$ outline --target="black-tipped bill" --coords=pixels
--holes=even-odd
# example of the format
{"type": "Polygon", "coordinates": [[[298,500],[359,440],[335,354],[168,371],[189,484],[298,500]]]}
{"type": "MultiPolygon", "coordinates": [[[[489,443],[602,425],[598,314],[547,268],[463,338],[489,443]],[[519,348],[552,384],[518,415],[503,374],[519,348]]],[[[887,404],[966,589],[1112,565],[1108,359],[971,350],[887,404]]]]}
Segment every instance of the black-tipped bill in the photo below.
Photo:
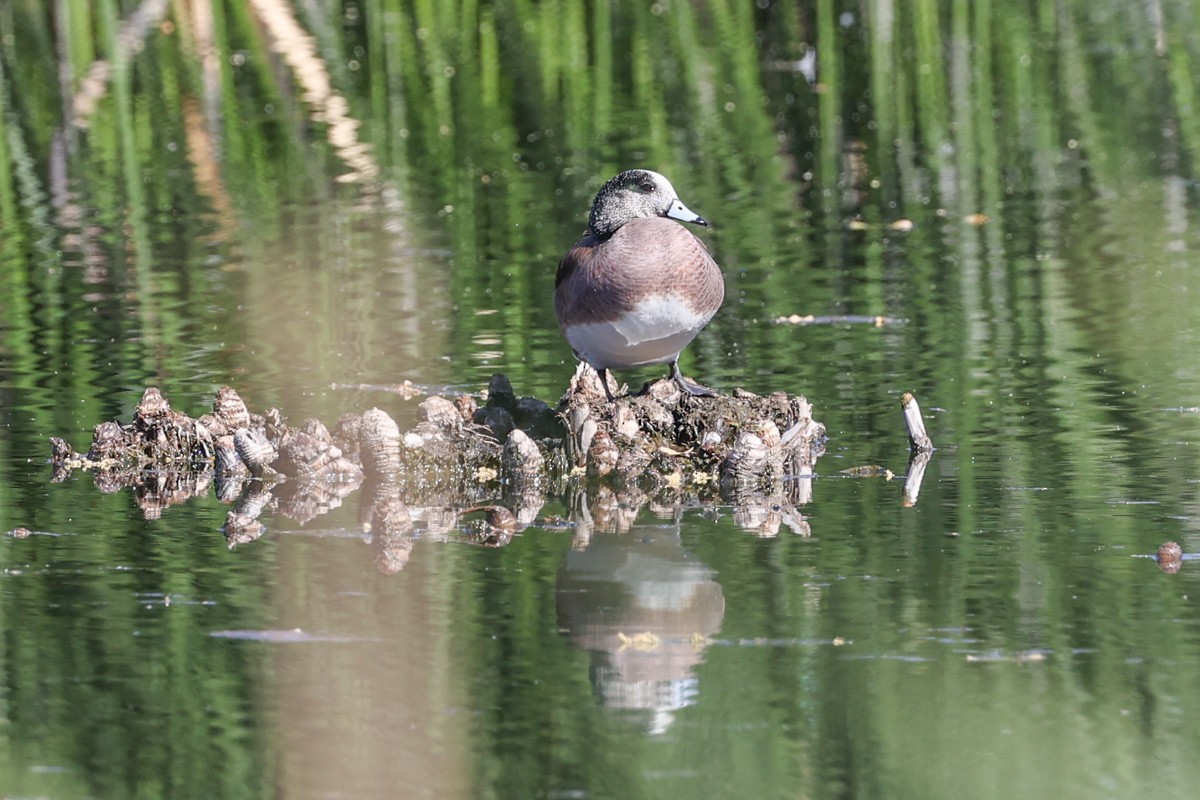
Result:
{"type": "Polygon", "coordinates": [[[683,204],[681,200],[675,199],[667,211],[665,216],[684,222],[692,223],[702,226],[708,226],[708,222],[701,216],[693,212],[683,204]]]}

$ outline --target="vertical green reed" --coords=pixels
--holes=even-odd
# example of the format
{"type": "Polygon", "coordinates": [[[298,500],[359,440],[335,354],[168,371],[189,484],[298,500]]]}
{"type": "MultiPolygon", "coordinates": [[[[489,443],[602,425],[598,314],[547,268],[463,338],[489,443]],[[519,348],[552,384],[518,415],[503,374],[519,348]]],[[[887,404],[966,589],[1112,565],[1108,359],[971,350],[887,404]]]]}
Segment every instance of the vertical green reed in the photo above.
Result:
{"type": "Polygon", "coordinates": [[[404,101],[399,93],[393,94],[393,72],[389,64],[389,58],[394,46],[394,40],[388,25],[390,15],[384,0],[366,0],[364,7],[366,18],[365,29],[367,53],[366,74],[369,85],[369,113],[364,121],[370,126],[370,138],[379,144],[388,157],[387,161],[395,163],[395,151],[382,146],[391,142],[388,129],[390,118],[389,110],[393,102],[402,110],[404,101]]]}
{"type": "Polygon", "coordinates": [[[970,34],[971,3],[967,0],[955,0],[951,5],[950,39],[947,57],[950,74],[950,109],[954,146],[954,169],[957,187],[954,209],[960,213],[968,213],[978,205],[975,193],[977,162],[974,108],[974,94],[979,85],[973,80],[975,74],[971,67],[975,49],[970,34]]]}
{"type": "Polygon", "coordinates": [[[1200,2],[1194,6],[1191,18],[1178,4],[1167,4],[1165,9],[1167,18],[1165,27],[1167,70],[1175,111],[1178,116],[1182,146],[1194,164],[1200,162],[1200,107],[1196,87],[1197,70],[1200,66],[1200,36],[1197,32],[1200,21],[1200,2]]]}
{"type": "Polygon", "coordinates": [[[598,161],[607,165],[611,164],[612,155],[609,150],[609,146],[615,121],[613,117],[614,105],[614,72],[615,66],[613,50],[613,0],[597,0],[592,3],[591,34],[590,39],[591,63],[588,69],[592,86],[592,102],[590,111],[592,120],[593,145],[596,149],[598,161]]]}
{"type": "Polygon", "coordinates": [[[836,12],[832,0],[817,0],[817,74],[820,90],[818,97],[819,139],[818,178],[820,189],[820,201],[828,219],[837,213],[838,205],[842,135],[841,105],[839,95],[841,84],[838,55],[838,40],[836,12]]]}
{"type": "Polygon", "coordinates": [[[139,311],[143,337],[150,350],[157,344],[160,327],[154,295],[153,256],[147,224],[147,201],[137,143],[138,125],[134,110],[131,61],[132,55],[122,48],[117,37],[120,20],[116,0],[101,0],[99,17],[108,57],[112,65],[112,88],[122,176],[124,183],[127,219],[132,235],[132,253],[126,258],[119,254],[116,259],[121,268],[132,270],[136,291],[135,303],[139,311]]]}
{"type": "Polygon", "coordinates": [[[948,146],[951,142],[949,128],[949,106],[944,65],[947,59],[939,17],[939,3],[935,0],[915,0],[912,4],[912,34],[915,50],[915,61],[913,74],[916,124],[921,133],[923,159],[941,190],[951,188],[949,171],[948,146]]]}
{"type": "Polygon", "coordinates": [[[97,52],[94,34],[95,14],[94,5],[86,0],[63,0],[62,7],[69,20],[68,27],[70,57],[73,80],[79,80],[88,66],[96,57],[97,52]]]}
{"type": "MultiPolygon", "coordinates": [[[[4,59],[0,58],[0,295],[3,299],[5,324],[0,324],[0,352],[4,353],[8,368],[14,375],[12,385],[25,387],[35,381],[35,361],[30,334],[30,325],[33,312],[30,263],[25,257],[25,239],[19,215],[18,198],[13,184],[12,153],[9,146],[11,102],[4,59]]],[[[0,507],[12,507],[9,477],[4,471],[0,473],[0,507]]],[[[12,452],[6,437],[0,437],[0,463],[8,465],[12,452]]]]}
{"type": "Polygon", "coordinates": [[[894,0],[878,0],[869,6],[870,59],[869,92],[875,125],[876,152],[874,156],[875,170],[881,181],[881,200],[893,200],[897,197],[894,156],[899,142],[899,111],[901,104],[896,78],[898,70],[896,47],[896,12],[894,0]]]}
{"type": "Polygon", "coordinates": [[[0,59],[0,225],[14,238],[18,238],[17,213],[17,205],[13,183],[13,174],[8,143],[8,121],[11,105],[3,59],[0,59]]]}
{"type": "Polygon", "coordinates": [[[887,65],[892,69],[892,89],[894,96],[892,103],[895,109],[896,131],[895,145],[899,195],[910,200],[921,195],[922,185],[918,170],[917,130],[914,109],[914,80],[910,66],[912,62],[908,23],[910,10],[909,4],[901,4],[896,8],[894,44],[902,42],[902,53],[896,53],[891,63],[887,65]]]}
{"type": "MultiPolygon", "coordinates": [[[[992,14],[992,0],[980,0],[972,5],[973,16],[972,43],[972,70],[971,79],[974,91],[972,115],[978,143],[979,179],[980,196],[978,200],[978,211],[993,217],[999,212],[1001,200],[1001,174],[996,167],[1000,162],[996,131],[998,114],[995,107],[993,47],[994,25],[992,14]]],[[[993,226],[988,233],[994,233],[997,229],[993,226]]]]}
{"type": "Polygon", "coordinates": [[[655,58],[659,44],[653,28],[650,10],[642,4],[633,3],[630,36],[631,101],[636,112],[632,127],[637,132],[636,147],[646,154],[642,157],[648,164],[665,164],[671,161],[667,145],[668,121],[662,84],[656,71],[655,58]]]}

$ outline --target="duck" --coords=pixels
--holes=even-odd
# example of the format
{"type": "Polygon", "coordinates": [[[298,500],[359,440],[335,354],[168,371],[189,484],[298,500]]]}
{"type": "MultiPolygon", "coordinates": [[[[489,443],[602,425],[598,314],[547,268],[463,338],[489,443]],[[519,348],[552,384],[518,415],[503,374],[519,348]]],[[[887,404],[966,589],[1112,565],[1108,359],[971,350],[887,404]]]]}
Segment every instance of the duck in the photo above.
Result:
{"type": "Polygon", "coordinates": [[[592,203],[586,233],[560,260],[555,279],[554,310],[562,332],[577,357],[597,371],[609,402],[616,400],[608,384],[608,371],[669,363],[669,376],[685,394],[701,397],[718,395],[715,390],[684,378],[677,364],[682,350],[698,335],[719,309],[724,299],[724,276],[704,243],[680,222],[708,227],[708,220],[687,208],[667,177],[647,169],[630,169],[617,174],[602,186],[592,203]]]}

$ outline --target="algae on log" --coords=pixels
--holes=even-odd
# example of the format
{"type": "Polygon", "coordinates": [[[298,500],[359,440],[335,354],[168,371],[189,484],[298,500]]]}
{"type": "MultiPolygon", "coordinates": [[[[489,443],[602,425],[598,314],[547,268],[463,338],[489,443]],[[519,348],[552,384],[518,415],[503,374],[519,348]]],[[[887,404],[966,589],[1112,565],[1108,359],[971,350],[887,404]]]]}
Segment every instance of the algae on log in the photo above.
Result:
{"type": "Polygon", "coordinates": [[[196,419],[172,409],[157,388],[147,388],[131,423],[104,422],[96,426],[89,452],[79,455],[62,439],[51,437],[55,481],[63,481],[71,469],[90,469],[103,492],[130,486],[148,518],[215,485],[219,499],[232,505],[224,530],[230,546],[256,539],[264,530],[260,517],[267,509],[305,523],[339,506],[348,495],[363,487],[359,520],[379,546],[377,563],[383,571],[397,571],[406,563],[415,524],[428,536],[448,536],[461,529],[464,515],[485,511],[485,518],[473,521],[469,541],[492,546],[508,543],[514,531],[533,523],[549,495],[572,495],[570,525],[582,542],[594,527],[619,530],[633,521],[625,512],[645,504],[678,506],[722,502],[732,504],[738,524],[763,535],[773,535],[783,525],[807,535],[807,524],[795,507],[810,501],[812,466],[824,450],[825,428],[812,419],[812,407],[804,397],[776,393],[762,397],[740,390],[718,397],[691,397],[666,378],[648,385],[642,392],[608,401],[594,371],[580,368],[555,409],[533,397],[517,397],[507,377],[497,374],[490,383],[482,406],[472,396],[428,397],[418,405],[416,425],[404,432],[389,414],[378,408],[341,417],[330,430],[316,419],[292,427],[277,409],[252,414],[234,389],[221,387],[210,412],[196,419]]]}

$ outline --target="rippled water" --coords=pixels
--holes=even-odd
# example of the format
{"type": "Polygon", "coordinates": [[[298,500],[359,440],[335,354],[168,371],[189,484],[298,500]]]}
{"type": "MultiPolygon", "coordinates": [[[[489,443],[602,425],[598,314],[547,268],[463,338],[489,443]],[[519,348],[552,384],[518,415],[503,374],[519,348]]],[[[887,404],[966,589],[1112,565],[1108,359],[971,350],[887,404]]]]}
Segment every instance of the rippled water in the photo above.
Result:
{"type": "MultiPolygon", "coordinates": [[[[0,657],[0,797],[816,797],[1192,797],[1200,776],[1193,754],[1200,739],[1200,565],[1200,346],[1197,183],[1187,171],[1188,120],[1140,141],[1127,131],[1125,82],[1056,112],[1025,151],[985,125],[966,139],[972,118],[1007,126],[1026,73],[1000,73],[993,118],[955,94],[934,110],[956,122],[942,146],[849,102],[871,80],[848,37],[840,99],[788,67],[797,33],[759,19],[759,74],[719,37],[689,46],[684,16],[659,48],[706,54],[702,68],[651,48],[655,67],[620,78],[611,130],[581,151],[579,129],[543,122],[575,99],[517,97],[505,121],[486,100],[509,77],[424,67],[374,86],[334,69],[382,163],[379,187],[345,185],[343,151],[325,151],[285,95],[257,102],[255,27],[229,12],[242,57],[225,81],[241,90],[246,131],[222,127],[224,187],[177,180],[203,163],[171,114],[169,71],[138,72],[129,121],[97,119],[64,180],[72,204],[46,201],[0,228],[0,533],[0,657]],[[607,161],[673,163],[672,148],[707,143],[668,177],[712,227],[703,234],[726,274],[727,304],[684,356],[684,371],[722,389],[806,394],[831,438],[813,473],[766,497],[699,489],[632,489],[574,478],[520,510],[526,523],[505,547],[482,547],[478,518],[454,513],[477,499],[515,504],[495,486],[468,500],[430,490],[412,501],[416,538],[399,542],[363,530],[360,490],[300,514],[281,497],[264,512],[265,534],[232,547],[221,531],[229,508],[209,488],[178,504],[160,502],[169,474],[124,489],[78,471],[54,483],[47,438],[61,435],[83,451],[97,422],[130,419],[145,386],[159,386],[176,408],[198,416],[227,383],[256,411],[277,406],[294,422],[380,406],[408,425],[419,401],[398,389],[477,393],[500,371],[523,393],[555,402],[575,367],[550,310],[555,264],[582,228],[594,181],[607,161]],[[899,403],[915,392],[937,449],[914,486],[899,403]],[[140,143],[168,141],[139,182],[111,174],[121,132],[140,143]],[[696,84],[691,128],[645,78],[678,73],[696,84]],[[1161,542],[1178,541],[1186,556],[1173,571],[1152,558],[1161,542]],[[143,202],[103,195],[110,183],[141,187],[143,202]],[[744,81],[765,85],[761,131],[744,81]],[[442,96],[437,81],[457,75],[473,91],[442,96]],[[446,103],[456,124],[426,129],[446,103]],[[895,141],[870,138],[887,123],[899,127],[895,141]],[[1113,130],[1093,131],[1087,111],[1111,121],[1113,130]],[[813,314],[819,325],[779,320],[813,314]]],[[[326,50],[375,52],[346,3],[345,31],[317,30],[326,50]]],[[[534,26],[508,28],[489,11],[477,30],[524,54],[534,26]]],[[[457,40],[423,17],[420,57],[434,65],[457,40]]],[[[1069,21],[1061,11],[1062,84],[1080,92],[1069,21]]],[[[903,58],[913,109],[931,127],[920,67],[903,58]]],[[[48,175],[52,158],[34,136],[28,172],[48,175]]],[[[1007,45],[1021,45],[1015,12],[1002,19],[1007,45]]],[[[542,74],[565,67],[539,39],[542,74]]],[[[1129,55],[1102,40],[1086,51],[1090,58],[1129,55]]],[[[633,389],[656,373],[622,373],[633,389]]],[[[852,14],[838,36],[857,36],[852,14]]]]}
{"type": "MultiPolygon", "coordinates": [[[[814,479],[770,503],[645,496],[582,485],[548,502],[506,548],[469,547],[470,524],[418,509],[418,540],[397,574],[357,522],[357,496],[305,525],[268,513],[265,537],[229,551],[220,530],[226,508],[208,494],[145,520],[129,490],[103,494],[85,474],[51,485],[44,436],[67,433],[81,449],[98,412],[128,420],[140,387],[96,377],[100,403],[54,403],[45,388],[10,392],[9,498],[3,520],[35,531],[3,542],[8,790],[18,796],[121,796],[131,791],[232,796],[462,796],[721,796],[729,793],[914,796],[1185,796],[1194,775],[1197,631],[1195,567],[1166,575],[1149,556],[1167,538],[1197,547],[1195,367],[1183,362],[1130,383],[1137,364],[1092,344],[1094,316],[1073,304],[1037,334],[987,309],[953,341],[932,332],[934,320],[962,313],[957,295],[931,312],[897,292],[887,309],[899,325],[778,326],[769,321],[794,306],[818,313],[867,309],[819,302],[836,272],[856,283],[871,278],[851,264],[788,266],[809,291],[748,308],[736,298],[697,345],[692,369],[720,384],[807,392],[831,437],[814,479]],[[914,507],[901,504],[907,457],[897,393],[916,387],[937,445],[914,507]],[[894,480],[843,473],[870,463],[894,470],[894,480]]],[[[370,390],[329,387],[401,380],[479,387],[495,369],[551,399],[571,367],[555,331],[535,322],[517,344],[549,369],[507,352],[503,312],[449,282],[440,249],[394,251],[388,238],[365,231],[345,262],[276,254],[240,264],[214,302],[239,326],[197,325],[197,345],[160,375],[175,405],[199,413],[223,369],[251,403],[324,418],[377,404],[410,419],[415,402],[370,390]],[[441,314],[482,315],[475,334],[456,344],[441,314]],[[421,299],[406,310],[396,271],[412,271],[421,299]]],[[[1055,267],[1029,262],[1026,279],[1051,303],[1055,267]]],[[[337,242],[341,211],[333,205],[306,235],[337,242]]],[[[527,280],[548,295],[552,264],[531,267],[527,280]]],[[[729,281],[752,285],[772,269],[760,262],[729,281]]],[[[95,345],[115,358],[140,346],[108,342],[95,345]]]]}

